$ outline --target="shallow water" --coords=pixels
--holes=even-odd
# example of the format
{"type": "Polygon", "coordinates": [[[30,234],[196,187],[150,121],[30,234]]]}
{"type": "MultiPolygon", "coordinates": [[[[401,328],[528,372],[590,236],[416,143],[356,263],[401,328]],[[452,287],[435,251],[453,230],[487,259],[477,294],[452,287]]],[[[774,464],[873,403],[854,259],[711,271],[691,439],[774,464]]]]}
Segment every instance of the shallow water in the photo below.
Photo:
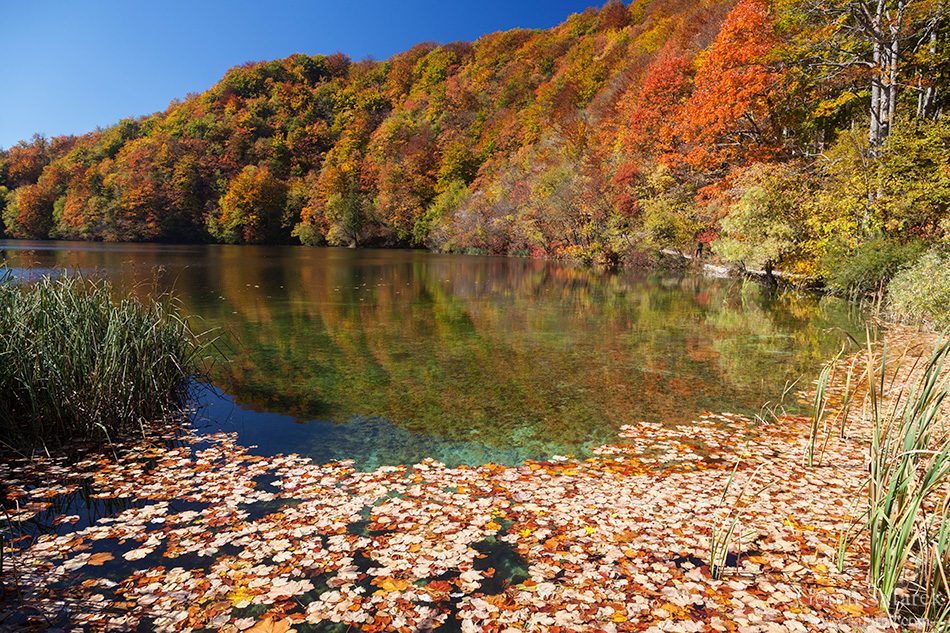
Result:
{"type": "Polygon", "coordinates": [[[212,370],[213,387],[201,391],[197,424],[203,428],[231,430],[262,454],[296,452],[320,463],[353,458],[361,469],[416,462],[431,456],[451,466],[492,462],[508,464],[560,454],[588,457],[592,447],[615,441],[619,426],[644,421],[683,424],[705,411],[754,413],[779,404],[788,385],[801,378],[803,386],[813,379],[819,362],[835,354],[845,330],[855,333],[864,329],[840,303],[795,295],[771,296],[760,288],[729,280],[663,275],[614,274],[535,260],[430,254],[425,252],[274,247],[0,241],[0,258],[19,276],[47,274],[62,268],[107,276],[119,287],[143,295],[172,290],[199,327],[226,330],[222,360],[212,370]]]}

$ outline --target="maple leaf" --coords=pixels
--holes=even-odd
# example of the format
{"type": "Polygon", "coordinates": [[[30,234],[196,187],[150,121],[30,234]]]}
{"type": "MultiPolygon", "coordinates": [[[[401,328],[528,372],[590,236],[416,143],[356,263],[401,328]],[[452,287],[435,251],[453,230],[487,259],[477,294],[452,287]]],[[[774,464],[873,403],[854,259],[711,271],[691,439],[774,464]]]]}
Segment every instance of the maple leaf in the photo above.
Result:
{"type": "Polygon", "coordinates": [[[460,574],[461,581],[470,582],[477,582],[482,579],[482,575],[479,571],[475,570],[470,570],[460,574]]]}
{"type": "Polygon", "coordinates": [[[401,591],[407,588],[410,583],[405,580],[388,577],[376,583],[381,590],[385,592],[401,591]]]}
{"type": "Polygon", "coordinates": [[[132,550],[123,554],[123,558],[130,561],[142,559],[153,551],[153,548],[147,547],[143,547],[138,549],[132,550]]]}

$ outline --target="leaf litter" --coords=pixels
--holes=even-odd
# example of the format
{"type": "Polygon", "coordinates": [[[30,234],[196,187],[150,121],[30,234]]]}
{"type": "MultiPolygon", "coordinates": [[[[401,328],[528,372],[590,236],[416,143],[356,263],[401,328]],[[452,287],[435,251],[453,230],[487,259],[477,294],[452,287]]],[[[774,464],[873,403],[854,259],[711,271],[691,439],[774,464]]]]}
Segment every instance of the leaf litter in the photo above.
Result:
{"type": "Polygon", "coordinates": [[[706,412],[691,425],[630,424],[623,427],[616,444],[600,447],[597,458],[581,461],[562,456],[511,467],[494,464],[451,468],[428,458],[419,464],[358,472],[349,460],[319,465],[297,455],[255,456],[228,434],[185,436],[117,447],[119,461],[96,455],[71,463],[54,459],[0,465],[8,502],[4,575],[14,570],[26,603],[65,630],[277,632],[334,630],[335,624],[359,631],[734,631],[897,630],[867,589],[866,543],[858,541],[842,573],[836,571],[835,546],[842,529],[853,523],[867,468],[867,430],[856,417],[844,439],[831,432],[820,467],[802,468],[810,430],[808,418],[784,415],[769,424],[735,414],[706,412]],[[58,502],[81,489],[116,511],[89,523],[58,502]],[[709,565],[714,533],[735,521],[723,569],[709,565]],[[766,483],[772,484],[754,496],[740,491],[766,483]],[[49,526],[31,533],[30,521],[49,526]],[[509,569],[490,567],[497,558],[509,569]],[[37,487],[31,481],[62,482],[37,487]]]}

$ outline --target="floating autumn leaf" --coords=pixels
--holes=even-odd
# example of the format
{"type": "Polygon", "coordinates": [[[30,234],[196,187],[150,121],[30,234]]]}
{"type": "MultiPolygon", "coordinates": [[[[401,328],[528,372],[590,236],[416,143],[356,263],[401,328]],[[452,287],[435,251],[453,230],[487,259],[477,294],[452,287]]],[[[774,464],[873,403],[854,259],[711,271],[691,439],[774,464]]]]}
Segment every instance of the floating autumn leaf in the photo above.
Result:
{"type": "Polygon", "coordinates": [[[466,582],[478,582],[483,578],[482,573],[476,570],[470,570],[460,574],[460,579],[466,582]]]}
{"type": "Polygon", "coordinates": [[[150,547],[145,547],[133,550],[132,550],[123,554],[123,558],[129,561],[139,560],[143,558],[154,551],[154,549],[150,547]]]}
{"type": "Polygon", "coordinates": [[[308,580],[294,580],[296,581],[275,582],[267,594],[267,598],[274,600],[282,598],[286,599],[297,595],[312,591],[314,587],[312,583],[308,580]]]}
{"type": "Polygon", "coordinates": [[[86,562],[87,564],[93,566],[100,566],[105,563],[109,561],[114,560],[114,556],[111,554],[106,552],[102,552],[92,555],[86,562]]]}
{"type": "Polygon", "coordinates": [[[405,590],[410,584],[408,581],[391,577],[387,577],[380,580],[378,579],[373,581],[373,584],[379,587],[381,591],[375,593],[379,594],[405,590]]]}
{"type": "Polygon", "coordinates": [[[251,628],[246,630],[249,633],[288,633],[291,629],[291,619],[285,619],[275,620],[271,617],[267,617],[259,622],[251,628]]]}
{"type": "Polygon", "coordinates": [[[70,515],[68,516],[59,516],[54,519],[53,522],[54,525],[60,525],[66,523],[77,523],[81,518],[77,515],[70,515]]]}

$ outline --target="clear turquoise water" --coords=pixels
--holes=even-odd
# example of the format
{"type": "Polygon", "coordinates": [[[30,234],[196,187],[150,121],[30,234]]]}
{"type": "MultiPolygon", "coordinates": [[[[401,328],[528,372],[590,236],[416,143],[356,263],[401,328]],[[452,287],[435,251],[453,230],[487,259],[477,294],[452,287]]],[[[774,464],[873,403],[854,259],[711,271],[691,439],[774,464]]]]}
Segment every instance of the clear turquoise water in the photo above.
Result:
{"type": "Polygon", "coordinates": [[[593,447],[616,440],[618,427],[640,421],[685,423],[707,410],[753,413],[778,402],[788,383],[813,379],[819,363],[837,352],[845,329],[855,334],[864,329],[843,304],[803,295],[774,295],[737,281],[684,276],[609,273],[533,260],[431,254],[425,252],[276,247],[0,241],[0,257],[18,276],[40,275],[64,269],[107,275],[121,288],[141,294],[173,290],[199,328],[218,328],[228,333],[221,358],[212,371],[213,385],[201,393],[198,425],[211,430],[228,429],[265,454],[296,452],[323,463],[336,459],[355,459],[359,468],[412,463],[431,456],[450,465],[496,462],[510,464],[564,453],[586,458],[593,447]]]}

